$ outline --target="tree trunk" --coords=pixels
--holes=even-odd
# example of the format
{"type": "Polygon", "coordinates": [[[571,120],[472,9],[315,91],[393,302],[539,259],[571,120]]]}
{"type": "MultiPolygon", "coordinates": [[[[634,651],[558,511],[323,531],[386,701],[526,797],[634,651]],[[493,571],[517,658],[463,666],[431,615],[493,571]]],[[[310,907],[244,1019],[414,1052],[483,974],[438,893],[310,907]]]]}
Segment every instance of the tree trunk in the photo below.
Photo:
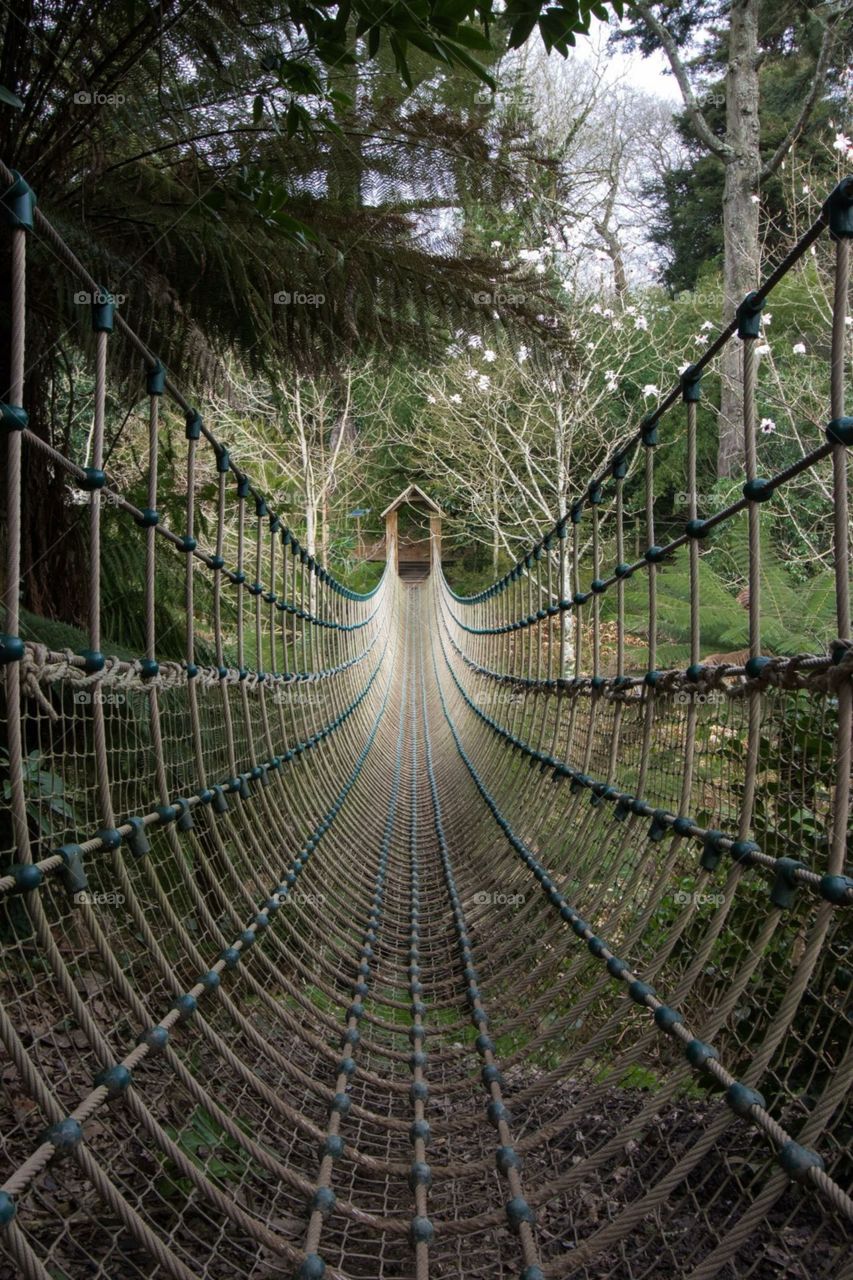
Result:
{"type": "MultiPolygon", "coordinates": [[[[727,127],[726,140],[732,151],[725,168],[723,209],[724,263],[724,324],[729,322],[742,298],[757,285],[759,266],[759,208],[758,199],[761,167],[759,137],[759,85],[757,63],[758,0],[734,0],[732,6],[726,86],[727,127]]],[[[721,356],[721,402],[718,427],[718,476],[728,476],[740,470],[743,456],[743,437],[742,349],[736,339],[727,345],[721,356]]]]}

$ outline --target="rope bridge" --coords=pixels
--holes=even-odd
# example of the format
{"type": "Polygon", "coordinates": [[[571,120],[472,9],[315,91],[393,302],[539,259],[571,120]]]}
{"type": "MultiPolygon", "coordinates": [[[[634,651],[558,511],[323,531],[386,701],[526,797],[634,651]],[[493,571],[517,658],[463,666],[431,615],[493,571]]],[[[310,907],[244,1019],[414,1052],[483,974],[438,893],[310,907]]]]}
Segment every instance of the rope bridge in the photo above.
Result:
{"type": "Polygon", "coordinates": [[[852,879],[846,874],[851,725],[847,456],[853,430],[842,401],[853,182],[835,189],[816,224],[580,493],[575,504],[503,579],[472,598],[452,593],[436,556],[426,583],[404,587],[392,552],[376,590],[360,595],[333,578],[285,524],[40,211],[24,179],[0,165],[11,252],[10,385],[2,405],[6,498],[3,665],[7,810],[1,831],[3,1167],[0,1277],[63,1280],[91,1277],[417,1277],[852,1277],[849,1116],[852,879]],[[763,300],[820,236],[833,237],[837,282],[831,328],[829,425],[809,453],[770,479],[756,473],[756,341],[763,300]],[[833,505],[837,629],[824,652],[779,658],[762,648],[762,505],[807,468],[820,472],[833,505]],[[94,351],[91,448],[82,461],[64,455],[30,427],[24,402],[26,253],[34,239],[90,293],[94,351]],[[60,652],[20,634],[22,462],[59,472],[88,507],[87,648],[60,652]],[[697,409],[702,373],[729,340],[742,347],[745,475],[742,496],[724,509],[700,515],[696,489],[697,409]],[[739,664],[702,662],[701,539],[745,510],[749,536],[749,659],[739,664]],[[132,504],[105,468],[110,349],[129,342],[145,371],[147,505],[132,504]],[[105,514],[144,544],[145,653],[123,658],[111,653],[100,589],[105,514]],[[683,670],[658,665],[658,601],[679,558],[689,570],[690,664],[683,670]],[[667,542],[655,533],[655,445],[686,442],[687,523],[667,542]],[[158,457],[174,407],[186,418],[182,524],[159,518],[158,457]],[[156,585],[164,572],[185,583],[185,661],[158,654],[156,585]],[[626,592],[640,580],[648,596],[642,648],[625,619],[626,592]],[[639,516],[646,548],[629,561],[625,526],[639,516]],[[792,822],[793,796],[813,824],[792,822]],[[812,765],[794,748],[808,734],[812,765]]]}

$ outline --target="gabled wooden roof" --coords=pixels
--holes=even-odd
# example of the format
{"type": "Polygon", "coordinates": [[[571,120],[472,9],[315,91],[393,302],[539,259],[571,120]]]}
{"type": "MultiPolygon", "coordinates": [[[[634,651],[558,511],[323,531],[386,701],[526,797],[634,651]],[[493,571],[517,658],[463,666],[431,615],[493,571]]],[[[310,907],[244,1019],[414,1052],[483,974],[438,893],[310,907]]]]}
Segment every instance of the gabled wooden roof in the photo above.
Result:
{"type": "Polygon", "coordinates": [[[442,514],[437,504],[416,484],[412,483],[403,490],[386,508],[381,514],[381,518],[385,518],[390,513],[406,503],[425,506],[431,511],[437,514],[442,514]]]}

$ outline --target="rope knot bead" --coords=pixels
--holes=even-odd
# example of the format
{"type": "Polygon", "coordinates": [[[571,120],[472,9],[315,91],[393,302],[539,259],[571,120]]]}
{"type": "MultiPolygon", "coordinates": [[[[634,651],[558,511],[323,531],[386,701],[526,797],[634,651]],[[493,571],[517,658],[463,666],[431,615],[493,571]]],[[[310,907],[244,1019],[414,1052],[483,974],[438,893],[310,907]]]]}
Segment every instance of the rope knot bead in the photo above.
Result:
{"type": "Polygon", "coordinates": [[[496,1152],[496,1166],[498,1170],[502,1175],[506,1176],[510,1169],[515,1169],[520,1168],[522,1162],[520,1157],[514,1148],[510,1146],[499,1146],[496,1152]]]}
{"type": "Polygon", "coordinates": [[[719,1060],[719,1053],[713,1046],[694,1038],[685,1046],[684,1055],[691,1066],[701,1070],[707,1070],[710,1062],[719,1060]]]}
{"type": "Polygon", "coordinates": [[[320,1150],[321,1158],[329,1157],[335,1161],[343,1156],[345,1145],[343,1138],[336,1134],[328,1134],[325,1138],[320,1150]]]}
{"type": "Polygon", "coordinates": [[[676,1010],[667,1005],[661,1004],[656,1007],[653,1014],[654,1020],[657,1026],[662,1030],[670,1034],[676,1025],[683,1023],[683,1016],[676,1010]]]}
{"type": "Polygon", "coordinates": [[[535,1265],[526,1266],[520,1275],[519,1280],[546,1280],[545,1274],[541,1267],[535,1265]]]}
{"type": "Polygon", "coordinates": [[[16,1204],[12,1197],[6,1192],[0,1191],[0,1227],[8,1225],[14,1220],[17,1210],[16,1204]]]}
{"type": "Polygon", "coordinates": [[[164,1050],[169,1041],[169,1030],[160,1026],[153,1026],[144,1030],[139,1036],[137,1040],[137,1044],[147,1046],[151,1052],[160,1052],[164,1050]]]}
{"type": "Polygon", "coordinates": [[[107,1091],[108,1098],[112,1100],[120,1097],[125,1093],[132,1083],[132,1072],[125,1066],[118,1064],[101,1071],[95,1075],[93,1083],[97,1087],[104,1087],[107,1091]]]}
{"type": "Polygon", "coordinates": [[[332,1103],[332,1110],[344,1117],[350,1112],[352,1105],[352,1099],[345,1093],[339,1092],[334,1095],[332,1103]]]}
{"type": "Polygon", "coordinates": [[[324,1219],[332,1213],[336,1205],[336,1197],[334,1191],[329,1187],[320,1187],[313,1194],[310,1204],[311,1211],[320,1213],[324,1219]]]}
{"type": "Polygon", "coordinates": [[[505,1205],[506,1216],[511,1230],[517,1234],[523,1223],[536,1224],[536,1214],[524,1198],[520,1196],[514,1196],[505,1205]]]}
{"type": "Polygon", "coordinates": [[[0,633],[0,666],[23,660],[26,649],[24,641],[20,637],[0,633]]]}
{"type": "Polygon", "coordinates": [[[197,1009],[197,1001],[192,995],[185,993],[177,997],[173,1002],[172,1007],[179,1011],[179,1022],[185,1022],[194,1015],[197,1009]]]}
{"type": "Polygon", "coordinates": [[[307,1254],[294,1276],[294,1280],[321,1280],[325,1276],[326,1270],[325,1264],[322,1258],[317,1253],[307,1254]]]}
{"type": "Polygon", "coordinates": [[[425,1120],[415,1120],[410,1127],[409,1133],[411,1145],[414,1145],[416,1141],[421,1141],[427,1146],[431,1139],[431,1129],[429,1123],[425,1120]]]}
{"type": "Polygon", "coordinates": [[[435,1233],[434,1226],[426,1216],[418,1215],[412,1219],[410,1227],[410,1237],[411,1241],[414,1245],[423,1244],[428,1244],[433,1241],[435,1233]]]}
{"type": "Polygon", "coordinates": [[[13,878],[15,884],[11,890],[12,895],[27,893],[36,889],[43,883],[44,877],[40,868],[34,864],[15,864],[5,870],[4,874],[13,878]]]}
{"type": "Polygon", "coordinates": [[[83,1135],[80,1123],[72,1117],[68,1117],[49,1127],[42,1136],[42,1142],[51,1144],[54,1148],[54,1158],[63,1159],[70,1155],[78,1148],[82,1141],[83,1135]]]}
{"type": "Polygon", "coordinates": [[[420,1185],[429,1188],[432,1183],[432,1175],[430,1166],[426,1162],[420,1161],[416,1161],[411,1165],[408,1177],[409,1186],[414,1191],[415,1187],[420,1185]]]}

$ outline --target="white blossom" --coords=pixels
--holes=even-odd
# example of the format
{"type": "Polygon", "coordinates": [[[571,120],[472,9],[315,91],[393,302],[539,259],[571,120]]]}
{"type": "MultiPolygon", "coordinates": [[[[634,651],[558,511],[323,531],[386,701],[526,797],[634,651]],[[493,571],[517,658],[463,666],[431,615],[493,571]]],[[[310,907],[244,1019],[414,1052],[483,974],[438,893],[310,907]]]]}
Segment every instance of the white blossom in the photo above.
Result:
{"type": "Polygon", "coordinates": [[[436,404],[436,398],[433,394],[428,394],[426,398],[429,404],[436,404]]]}
{"type": "Polygon", "coordinates": [[[700,327],[703,332],[707,332],[711,330],[715,327],[714,322],[709,320],[704,321],[700,327]]]}
{"type": "Polygon", "coordinates": [[[792,350],[793,354],[800,355],[806,354],[806,345],[802,342],[798,342],[793,345],[792,350]]]}
{"type": "Polygon", "coordinates": [[[764,343],[756,346],[756,354],[760,356],[769,354],[771,350],[770,344],[764,343]]]}
{"type": "Polygon", "coordinates": [[[493,363],[497,358],[496,352],[490,349],[486,349],[483,353],[483,360],[489,363],[493,363]]]}
{"type": "Polygon", "coordinates": [[[483,344],[483,341],[481,337],[477,335],[470,335],[467,341],[469,347],[474,349],[481,348],[483,344]]]}
{"type": "Polygon", "coordinates": [[[639,315],[634,318],[634,326],[636,330],[647,331],[648,329],[648,321],[643,315],[639,315]]]}
{"type": "Polygon", "coordinates": [[[842,132],[838,132],[833,143],[833,148],[846,156],[853,148],[853,142],[842,132]]]}
{"type": "Polygon", "coordinates": [[[487,390],[491,384],[491,381],[488,375],[481,374],[478,379],[478,388],[481,390],[487,390]]]}
{"type": "Polygon", "coordinates": [[[449,398],[450,402],[454,404],[460,404],[462,399],[461,395],[458,393],[452,393],[449,398]]]}
{"type": "Polygon", "coordinates": [[[775,421],[768,417],[766,417],[761,419],[759,426],[760,432],[767,434],[775,432],[776,428],[775,421]]]}
{"type": "Polygon", "coordinates": [[[502,246],[502,242],[499,240],[493,240],[489,246],[493,249],[500,249],[502,246]]]}
{"type": "Polygon", "coordinates": [[[519,349],[517,355],[517,359],[519,363],[522,363],[529,358],[529,350],[526,345],[522,344],[519,349]]]}
{"type": "Polygon", "coordinates": [[[660,394],[659,388],[653,384],[646,384],[641,391],[645,399],[646,398],[657,396],[660,394]]]}

